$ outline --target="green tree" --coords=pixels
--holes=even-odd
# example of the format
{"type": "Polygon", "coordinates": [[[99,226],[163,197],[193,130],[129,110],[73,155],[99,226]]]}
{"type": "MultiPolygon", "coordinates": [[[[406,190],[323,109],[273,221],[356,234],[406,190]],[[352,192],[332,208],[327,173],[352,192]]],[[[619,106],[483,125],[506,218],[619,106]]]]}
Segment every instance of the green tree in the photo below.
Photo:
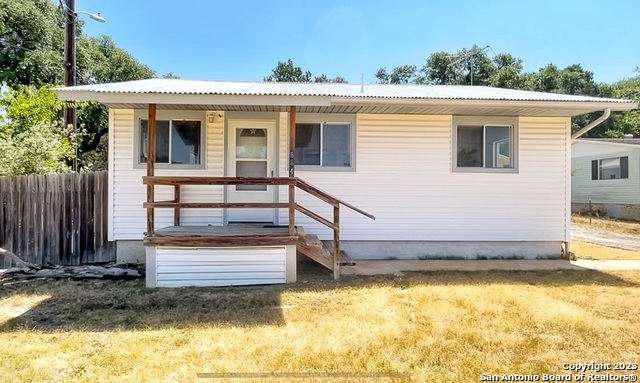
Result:
{"type": "MultiPolygon", "coordinates": [[[[50,0],[0,0],[0,85],[8,86],[8,92],[15,92],[20,85],[37,86],[48,84],[62,84],[64,76],[64,12],[53,4],[50,0]]],[[[140,63],[130,54],[116,45],[109,36],[89,37],[82,35],[82,21],[78,19],[78,26],[76,30],[76,50],[77,64],[76,77],[78,85],[135,80],[155,77],[155,72],[147,66],[140,63]]],[[[108,129],[106,108],[96,103],[83,103],[78,105],[77,119],[78,123],[78,145],[79,163],[81,168],[99,169],[106,165],[106,136],[108,129]],[[95,150],[102,154],[103,159],[99,161],[95,158],[95,150]]]]}
{"type": "Polygon", "coordinates": [[[310,82],[312,76],[310,71],[304,71],[299,67],[294,65],[293,61],[289,59],[285,62],[278,62],[276,67],[272,70],[272,74],[264,78],[264,81],[277,82],[310,82]]]}
{"type": "Polygon", "coordinates": [[[34,174],[42,174],[64,172],[69,170],[65,164],[73,154],[72,135],[61,125],[61,114],[63,106],[49,87],[19,86],[12,92],[5,92],[0,99],[0,103],[4,108],[6,115],[0,123],[0,176],[34,174]]]}
{"type": "Polygon", "coordinates": [[[525,74],[524,87],[529,90],[544,92],[559,93],[575,95],[600,96],[607,96],[603,93],[607,88],[596,83],[593,78],[593,72],[585,70],[578,64],[570,65],[561,70],[555,64],[549,64],[536,72],[525,74]]]}
{"type": "Polygon", "coordinates": [[[387,73],[386,68],[381,68],[377,71],[375,75],[379,83],[399,84],[418,83],[423,83],[424,79],[418,75],[418,71],[416,66],[412,65],[402,65],[402,66],[395,67],[391,73],[387,73]]]}
{"type": "Polygon", "coordinates": [[[524,85],[524,78],[522,75],[522,60],[509,54],[498,54],[492,59],[495,69],[492,73],[489,80],[489,85],[495,87],[513,89],[521,89],[524,85]]]}
{"type": "Polygon", "coordinates": [[[429,56],[421,71],[425,74],[425,81],[430,84],[441,85],[456,85],[462,83],[463,74],[460,66],[456,65],[456,57],[445,52],[438,52],[429,56]]]}
{"type": "Polygon", "coordinates": [[[428,57],[422,69],[425,83],[440,85],[490,85],[492,77],[497,70],[496,65],[488,56],[485,51],[488,48],[481,48],[475,45],[468,49],[464,48],[453,54],[445,52],[438,52],[433,54],[428,57]]]}
{"type": "MultiPolygon", "coordinates": [[[[82,37],[78,39],[78,53],[77,57],[78,77],[78,84],[91,84],[137,80],[155,77],[155,72],[147,66],[139,62],[130,54],[117,46],[109,36],[91,37],[82,37]]],[[[108,164],[107,153],[108,113],[106,107],[96,102],[85,102],[80,104],[77,112],[78,142],[78,155],[81,168],[96,170],[105,169],[108,164]]]]}
{"type": "MultiPolygon", "coordinates": [[[[613,89],[610,85],[596,83],[593,78],[593,73],[584,69],[578,64],[570,65],[560,70],[556,65],[550,63],[538,71],[524,74],[524,89],[534,91],[600,97],[613,97],[613,89]]],[[[615,127],[617,117],[613,117],[586,133],[585,137],[604,137],[614,135],[617,130],[615,127]]],[[[601,113],[598,112],[572,117],[572,129],[574,132],[585,126],[591,121],[598,117],[601,113]]]]}
{"type": "Polygon", "coordinates": [[[314,76],[314,78],[313,82],[318,83],[347,83],[347,81],[344,77],[338,76],[334,78],[329,78],[326,74],[322,74],[319,76],[314,76]]]}
{"type": "MultiPolygon", "coordinates": [[[[615,127],[605,132],[607,135],[617,137],[623,136],[625,134],[634,134],[635,137],[640,137],[640,109],[636,109],[631,111],[615,115],[615,127]]],[[[640,103],[640,75],[629,79],[621,80],[612,86],[615,97],[633,100],[640,103]]],[[[637,68],[636,72],[640,72],[637,68]]]]}
{"type": "Polygon", "coordinates": [[[304,71],[299,67],[295,65],[291,59],[289,59],[285,62],[279,62],[272,71],[271,75],[264,77],[264,81],[275,82],[300,82],[305,83],[305,82],[328,83],[347,83],[347,81],[344,77],[338,76],[334,78],[330,78],[325,74],[313,77],[311,71],[304,71]]]}
{"type": "MultiPolygon", "coordinates": [[[[50,0],[0,0],[0,83],[15,88],[20,85],[38,85],[50,83],[62,83],[63,77],[63,56],[64,22],[62,13],[53,4],[50,0]]],[[[82,28],[78,28],[79,34],[82,28]]]]}

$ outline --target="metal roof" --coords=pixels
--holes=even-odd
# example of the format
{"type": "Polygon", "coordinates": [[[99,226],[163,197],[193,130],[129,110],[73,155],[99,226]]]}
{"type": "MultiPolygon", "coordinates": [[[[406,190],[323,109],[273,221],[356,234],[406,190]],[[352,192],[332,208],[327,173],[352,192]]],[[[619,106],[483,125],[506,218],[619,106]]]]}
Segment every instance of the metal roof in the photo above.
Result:
{"type": "Polygon", "coordinates": [[[613,143],[633,145],[640,145],[640,138],[581,138],[576,141],[597,142],[602,142],[613,143]]]}
{"type": "Polygon", "coordinates": [[[636,104],[628,100],[547,93],[487,87],[483,86],[435,85],[355,84],[329,83],[292,83],[270,82],[212,81],[206,81],[175,79],[148,79],[135,81],[69,87],[55,89],[61,95],[67,92],[108,93],[115,94],[168,94],[247,96],[306,96],[363,99],[446,100],[523,101],[548,102],[636,104]]]}

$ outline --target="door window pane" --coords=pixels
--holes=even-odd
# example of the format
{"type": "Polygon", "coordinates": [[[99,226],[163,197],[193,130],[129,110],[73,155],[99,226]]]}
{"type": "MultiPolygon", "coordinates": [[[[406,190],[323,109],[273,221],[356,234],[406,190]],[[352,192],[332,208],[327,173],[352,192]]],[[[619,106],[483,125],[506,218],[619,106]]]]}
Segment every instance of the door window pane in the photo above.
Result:
{"type": "Polygon", "coordinates": [[[200,144],[201,130],[200,121],[173,121],[172,125],[171,148],[171,164],[200,164],[200,144]]]}
{"type": "Polygon", "coordinates": [[[295,139],[296,143],[295,148],[295,165],[320,165],[320,138],[321,124],[317,123],[303,123],[301,124],[296,124],[296,128],[295,139]]]}
{"type": "Polygon", "coordinates": [[[325,124],[323,127],[323,153],[322,166],[334,166],[338,167],[345,166],[350,166],[350,125],[346,124],[325,124]]]}
{"type": "MultiPolygon", "coordinates": [[[[236,161],[236,177],[267,177],[267,161],[244,161],[236,161]]],[[[236,185],[236,191],[267,191],[267,185],[236,185]]]]}
{"type": "Polygon", "coordinates": [[[510,127],[506,126],[485,126],[485,168],[511,168],[512,166],[511,156],[510,131],[510,127]]]}
{"type": "Polygon", "coordinates": [[[482,155],[483,135],[483,126],[457,126],[457,167],[483,167],[482,155]]]}
{"type": "Polygon", "coordinates": [[[265,129],[244,128],[236,130],[236,158],[251,159],[267,159],[267,135],[265,129]]]}

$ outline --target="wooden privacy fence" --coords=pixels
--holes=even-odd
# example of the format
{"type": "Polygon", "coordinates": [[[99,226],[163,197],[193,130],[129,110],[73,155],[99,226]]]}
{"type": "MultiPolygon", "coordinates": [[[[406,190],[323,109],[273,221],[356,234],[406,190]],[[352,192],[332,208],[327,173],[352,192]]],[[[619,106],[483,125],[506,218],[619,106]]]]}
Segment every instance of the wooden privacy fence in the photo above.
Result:
{"type": "MultiPolygon", "coordinates": [[[[75,265],[87,263],[105,262],[115,260],[115,252],[112,244],[107,242],[108,194],[108,171],[99,172],[5,177],[0,177],[0,246],[14,253],[26,261],[38,264],[48,264],[75,265]]],[[[0,267],[9,267],[9,261],[0,258],[0,267]]]]}

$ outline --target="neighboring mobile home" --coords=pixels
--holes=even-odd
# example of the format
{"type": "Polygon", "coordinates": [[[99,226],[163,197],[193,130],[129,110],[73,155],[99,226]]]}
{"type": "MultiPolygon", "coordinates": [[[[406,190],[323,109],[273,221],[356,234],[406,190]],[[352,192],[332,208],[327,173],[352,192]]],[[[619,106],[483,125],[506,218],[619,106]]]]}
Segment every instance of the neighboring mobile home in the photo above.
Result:
{"type": "Polygon", "coordinates": [[[95,100],[109,107],[109,239],[115,241],[119,260],[146,260],[148,286],[209,285],[271,283],[295,280],[295,250],[313,258],[340,274],[340,267],[360,259],[501,258],[560,257],[562,244],[570,241],[571,116],[601,110],[629,110],[638,106],[630,101],[467,86],[328,84],[230,82],[153,79],[129,82],[71,87],[57,90],[61,100],[95,100]]]}
{"type": "Polygon", "coordinates": [[[572,211],[582,213],[588,212],[590,199],[592,212],[606,213],[609,217],[640,220],[640,138],[596,138],[592,139],[578,139],[572,143],[572,165],[573,169],[572,186],[572,211]]]}

